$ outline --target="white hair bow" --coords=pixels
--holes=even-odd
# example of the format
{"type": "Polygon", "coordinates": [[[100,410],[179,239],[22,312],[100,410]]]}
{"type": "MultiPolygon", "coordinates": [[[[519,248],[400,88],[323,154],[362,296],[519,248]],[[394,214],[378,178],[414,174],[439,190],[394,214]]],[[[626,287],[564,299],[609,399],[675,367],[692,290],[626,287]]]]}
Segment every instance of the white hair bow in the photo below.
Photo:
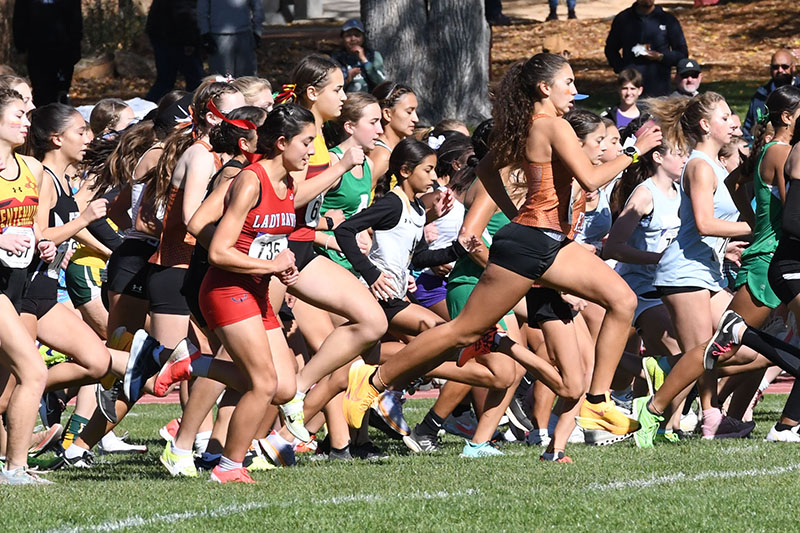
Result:
{"type": "Polygon", "coordinates": [[[445,136],[440,134],[437,138],[432,136],[428,138],[427,143],[432,149],[437,150],[439,149],[445,140],[445,136]]]}

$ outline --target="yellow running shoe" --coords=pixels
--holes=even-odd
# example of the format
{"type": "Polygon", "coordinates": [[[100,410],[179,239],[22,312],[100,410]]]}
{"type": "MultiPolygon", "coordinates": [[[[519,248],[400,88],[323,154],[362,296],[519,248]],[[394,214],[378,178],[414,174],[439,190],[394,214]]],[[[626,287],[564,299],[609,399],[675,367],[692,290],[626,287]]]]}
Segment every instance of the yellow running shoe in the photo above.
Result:
{"type": "Polygon", "coordinates": [[[605,392],[605,401],[598,403],[590,403],[587,399],[583,402],[579,414],[576,418],[576,422],[585,430],[596,430],[601,429],[617,435],[623,435],[637,431],[639,428],[639,423],[635,420],[629,418],[622,413],[611,399],[608,392],[605,392]]]}
{"type": "Polygon", "coordinates": [[[343,403],[343,410],[346,421],[350,427],[357,429],[361,427],[364,415],[371,405],[374,400],[379,396],[379,392],[370,384],[369,380],[372,375],[378,368],[373,365],[367,365],[363,361],[359,361],[350,366],[348,378],[348,384],[343,403]]]}
{"type": "Polygon", "coordinates": [[[194,463],[194,458],[192,454],[186,455],[179,455],[173,452],[171,448],[171,443],[167,442],[164,450],[160,458],[161,463],[165,466],[172,476],[193,477],[199,476],[194,463]]]}
{"type": "Polygon", "coordinates": [[[127,331],[124,326],[120,326],[112,332],[108,339],[107,344],[108,347],[117,350],[129,352],[133,341],[133,335],[127,331]]]}
{"type": "Polygon", "coordinates": [[[663,384],[666,378],[666,373],[659,363],[659,359],[652,357],[646,357],[642,359],[642,364],[649,391],[649,395],[652,396],[658,391],[663,384]]]}

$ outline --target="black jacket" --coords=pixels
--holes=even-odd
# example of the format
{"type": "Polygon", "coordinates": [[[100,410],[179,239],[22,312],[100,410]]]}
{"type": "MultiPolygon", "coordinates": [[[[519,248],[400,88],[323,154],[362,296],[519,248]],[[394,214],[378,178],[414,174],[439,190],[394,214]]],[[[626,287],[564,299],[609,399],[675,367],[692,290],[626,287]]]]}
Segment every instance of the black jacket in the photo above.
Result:
{"type": "Polygon", "coordinates": [[[177,46],[197,46],[201,43],[197,21],[197,0],[153,0],[146,22],[146,33],[154,40],[177,46]]]}
{"type": "MultiPolygon", "coordinates": [[[[745,139],[751,144],[753,141],[751,130],[757,121],[757,112],[760,108],[763,111],[769,96],[776,88],[774,82],[771,80],[759,87],[751,99],[747,114],[742,127],[745,139]]],[[[800,76],[794,76],[791,84],[800,88],[800,76]]]]}
{"type": "Polygon", "coordinates": [[[676,18],[657,5],[649,15],[640,15],[635,11],[635,4],[615,16],[605,44],[605,55],[610,65],[617,73],[628,67],[634,67],[642,73],[644,90],[643,96],[667,96],[672,90],[670,83],[671,67],[676,65],[680,59],[688,57],[688,48],[680,24],[676,18]],[[650,49],[664,54],[663,60],[658,62],[642,57],[635,57],[631,48],[637,44],[650,45],[650,49]]]}
{"type": "Polygon", "coordinates": [[[27,53],[34,56],[54,56],[61,57],[75,63],[81,58],[82,23],[81,0],[16,0],[12,22],[15,48],[21,53],[27,53]]]}

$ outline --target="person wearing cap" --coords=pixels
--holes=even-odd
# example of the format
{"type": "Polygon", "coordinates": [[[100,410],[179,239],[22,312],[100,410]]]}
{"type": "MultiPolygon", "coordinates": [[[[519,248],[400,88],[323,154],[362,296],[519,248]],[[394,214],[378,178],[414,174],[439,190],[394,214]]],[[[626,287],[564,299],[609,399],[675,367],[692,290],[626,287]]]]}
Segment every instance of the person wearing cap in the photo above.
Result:
{"type": "Polygon", "coordinates": [[[695,60],[688,58],[684,58],[679,61],[677,65],[675,80],[676,89],[671,96],[686,96],[691,97],[696,96],[699,92],[699,88],[702,81],[702,72],[699,63],[695,60]]]}
{"type": "Polygon", "coordinates": [[[256,51],[261,40],[262,28],[265,18],[262,0],[197,0],[197,21],[204,49],[208,54],[209,74],[230,75],[236,78],[244,76],[255,76],[257,72],[257,64],[256,51]]]}
{"type": "Polygon", "coordinates": [[[369,92],[386,79],[385,75],[382,55],[377,51],[365,47],[365,28],[359,19],[350,19],[343,24],[341,33],[344,49],[335,52],[330,56],[341,65],[345,83],[345,92],[369,92]]]}
{"type": "Polygon", "coordinates": [[[744,123],[742,127],[745,139],[752,145],[753,138],[751,130],[758,121],[759,110],[763,113],[765,109],[767,99],[774,90],[785,85],[800,86],[800,78],[795,74],[796,66],[796,59],[792,52],[786,49],[779,49],[772,55],[770,65],[770,73],[771,79],[757,89],[751,100],[744,123]]]}
{"type": "Polygon", "coordinates": [[[655,5],[655,0],[636,0],[633,5],[615,16],[605,44],[605,55],[614,72],[619,73],[625,68],[632,67],[640,71],[643,77],[644,97],[666,96],[671,92],[671,70],[680,59],[688,57],[688,48],[681,26],[676,17],[655,5]]]}

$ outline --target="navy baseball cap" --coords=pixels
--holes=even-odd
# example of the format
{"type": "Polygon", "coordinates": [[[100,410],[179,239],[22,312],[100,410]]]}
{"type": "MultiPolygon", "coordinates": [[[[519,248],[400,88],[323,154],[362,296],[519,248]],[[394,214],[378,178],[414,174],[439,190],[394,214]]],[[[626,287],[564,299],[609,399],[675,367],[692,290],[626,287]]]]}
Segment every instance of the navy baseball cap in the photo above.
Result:
{"type": "Polygon", "coordinates": [[[363,34],[365,34],[365,29],[362,23],[359,19],[350,19],[345,22],[342,27],[341,32],[343,33],[349,31],[347,30],[355,29],[359,31],[363,34]]]}

